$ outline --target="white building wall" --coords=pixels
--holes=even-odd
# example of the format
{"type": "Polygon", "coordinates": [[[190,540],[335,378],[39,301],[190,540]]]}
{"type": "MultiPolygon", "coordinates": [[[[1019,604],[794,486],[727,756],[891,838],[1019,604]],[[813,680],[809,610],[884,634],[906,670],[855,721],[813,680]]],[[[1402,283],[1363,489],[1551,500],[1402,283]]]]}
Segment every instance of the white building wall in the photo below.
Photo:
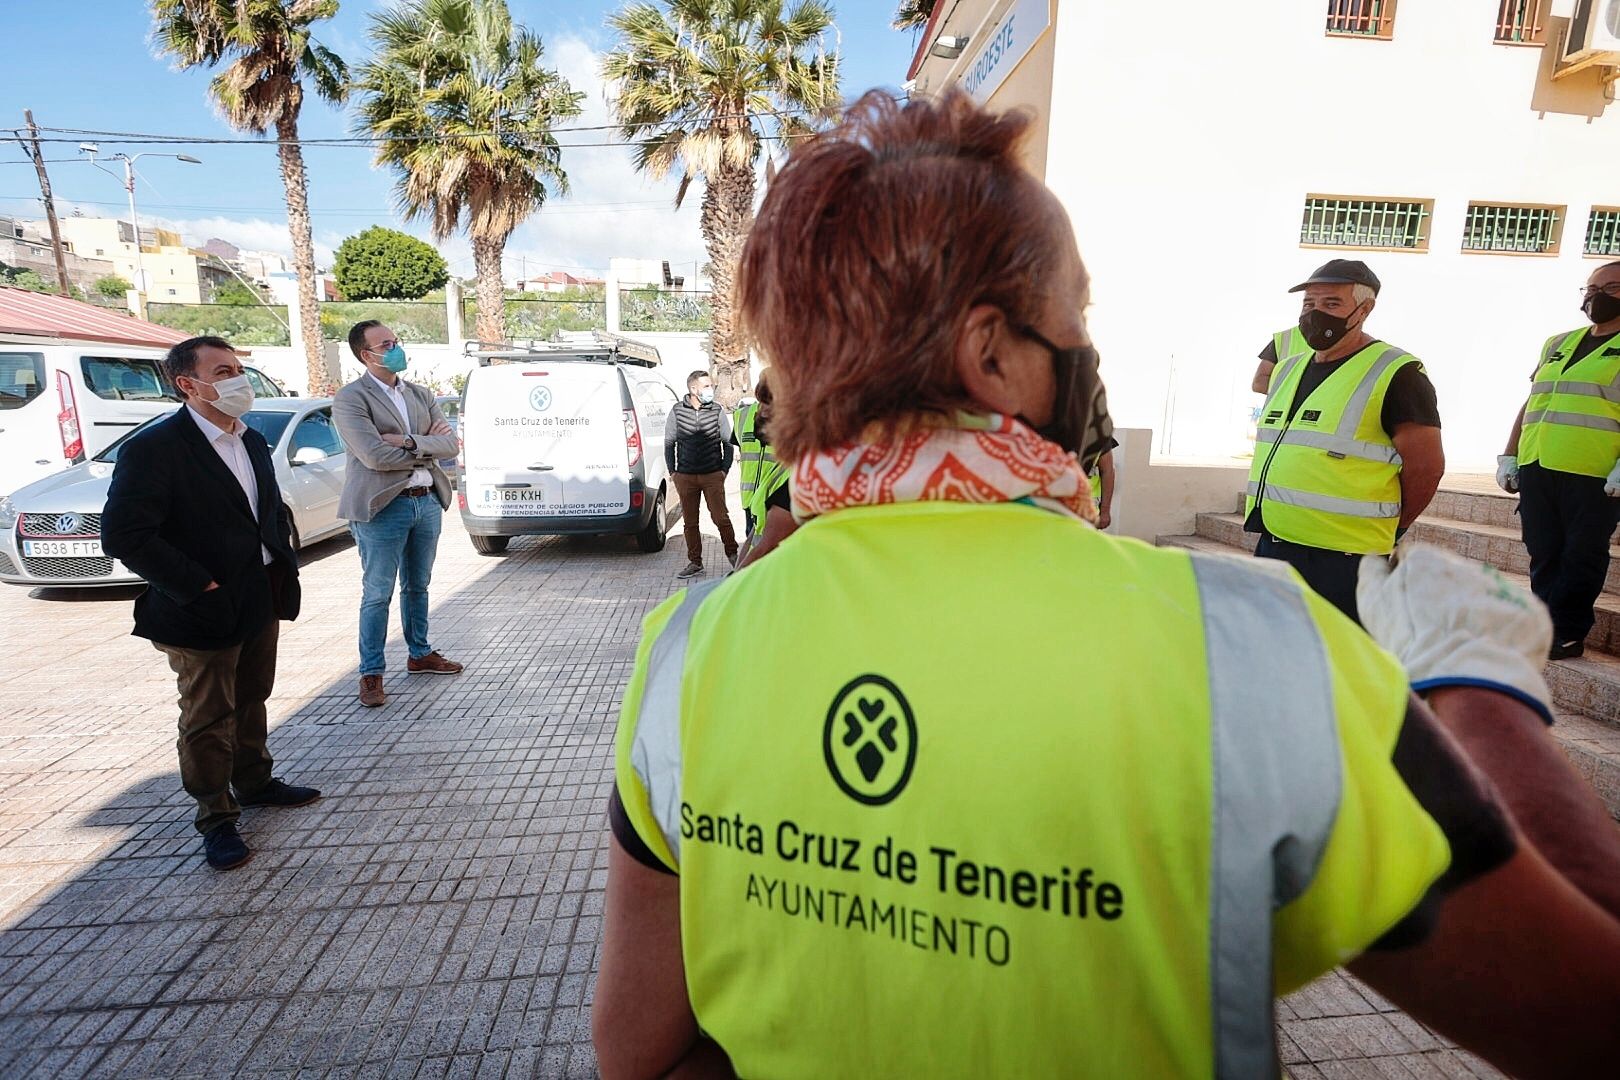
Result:
{"type": "MultiPolygon", "coordinates": [[[[1330,257],[1365,258],[1385,286],[1368,330],[1422,357],[1437,387],[1452,467],[1486,467],[1500,450],[1544,338],[1582,324],[1576,289],[1600,262],[1580,253],[1590,205],[1620,205],[1620,107],[1606,101],[1598,70],[1550,83],[1551,50],[1494,45],[1497,0],[1403,1],[1391,41],[1326,37],[1323,5],[1284,0],[1213,6],[1206,0],[1159,0],[1153,4],[1054,0],[1054,51],[1045,178],[1070,211],[1093,282],[1090,324],[1102,357],[1116,423],[1158,430],[1158,449],[1181,455],[1221,455],[1244,448],[1258,397],[1247,389],[1260,347],[1298,314],[1298,299],[1285,291],[1330,257]],[[1435,201],[1428,253],[1302,248],[1298,240],[1305,195],[1426,197],[1435,201]],[[1555,256],[1462,254],[1462,225],[1470,199],[1568,205],[1561,253],[1555,256]]],[[[919,83],[938,82],[938,61],[931,61],[919,83]]],[[[961,5],[999,13],[1003,3],[961,5]]]]}

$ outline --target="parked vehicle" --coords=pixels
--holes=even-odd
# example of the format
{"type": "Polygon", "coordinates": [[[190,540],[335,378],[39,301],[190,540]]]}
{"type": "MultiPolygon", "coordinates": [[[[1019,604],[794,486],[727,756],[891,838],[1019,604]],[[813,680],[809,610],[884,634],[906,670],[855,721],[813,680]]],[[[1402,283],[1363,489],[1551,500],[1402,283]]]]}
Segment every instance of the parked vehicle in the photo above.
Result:
{"type": "MultiPolygon", "coordinates": [[[[41,478],[95,457],[112,443],[152,417],[172,411],[182,398],[162,370],[163,350],[134,346],[9,337],[0,339],[0,495],[9,494],[41,478]]],[[[256,395],[270,399],[286,396],[283,388],[256,368],[246,368],[256,395]]]]}
{"type": "Polygon", "coordinates": [[[643,552],[662,550],[669,521],[668,477],[664,457],[664,429],[677,396],[655,369],[659,361],[656,348],[603,334],[595,342],[473,353],[478,365],[468,374],[458,419],[461,444],[459,507],[473,546],[484,555],[504,552],[512,536],[573,534],[634,535],[643,552]]]}
{"type": "MultiPolygon", "coordinates": [[[[135,583],[140,579],[120,563],[102,554],[101,517],[119,449],[135,432],[129,432],[91,459],[28,485],[0,500],[0,581],[23,586],[108,586],[135,583]]],[[[348,457],[331,417],[331,399],[282,398],[261,400],[242,418],[270,443],[280,494],[292,511],[295,547],[314,543],[344,531],[347,523],[336,515],[348,457]]],[[[172,406],[161,415],[148,419],[141,427],[161,421],[174,411],[172,406]]]]}
{"type": "MultiPolygon", "coordinates": [[[[461,398],[453,395],[441,395],[435,399],[459,443],[461,398]]],[[[439,463],[449,477],[453,487],[458,486],[457,470],[460,460],[459,455],[454,458],[440,459],[439,463]]]]}

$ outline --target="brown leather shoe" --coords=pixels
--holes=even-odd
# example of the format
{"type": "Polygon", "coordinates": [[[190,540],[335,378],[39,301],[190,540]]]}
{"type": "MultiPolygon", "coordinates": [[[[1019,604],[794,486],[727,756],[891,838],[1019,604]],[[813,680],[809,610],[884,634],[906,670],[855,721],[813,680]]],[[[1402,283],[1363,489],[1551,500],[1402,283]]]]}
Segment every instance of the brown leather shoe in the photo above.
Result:
{"type": "Polygon", "coordinates": [[[363,675],[360,680],[359,700],[364,707],[376,707],[384,705],[386,701],[386,697],[383,687],[383,677],[379,675],[363,675]]]}
{"type": "Polygon", "coordinates": [[[453,675],[461,673],[464,669],[463,664],[446,659],[439,652],[435,651],[418,658],[409,658],[408,663],[408,673],[424,673],[444,675],[453,675]]]}

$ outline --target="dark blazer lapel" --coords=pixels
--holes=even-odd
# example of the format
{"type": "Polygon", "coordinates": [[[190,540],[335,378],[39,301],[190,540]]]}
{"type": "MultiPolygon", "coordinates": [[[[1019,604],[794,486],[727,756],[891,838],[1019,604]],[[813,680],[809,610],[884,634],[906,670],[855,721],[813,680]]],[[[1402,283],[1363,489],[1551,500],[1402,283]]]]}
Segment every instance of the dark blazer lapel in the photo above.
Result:
{"type": "MultiPolygon", "coordinates": [[[[182,438],[204,471],[222,486],[232,506],[252,521],[253,515],[245,494],[240,483],[221,458],[218,452],[208,441],[191,416],[189,408],[182,407],[177,417],[178,427],[182,438]]],[[[263,482],[261,478],[260,484],[262,502],[263,482]]]]}

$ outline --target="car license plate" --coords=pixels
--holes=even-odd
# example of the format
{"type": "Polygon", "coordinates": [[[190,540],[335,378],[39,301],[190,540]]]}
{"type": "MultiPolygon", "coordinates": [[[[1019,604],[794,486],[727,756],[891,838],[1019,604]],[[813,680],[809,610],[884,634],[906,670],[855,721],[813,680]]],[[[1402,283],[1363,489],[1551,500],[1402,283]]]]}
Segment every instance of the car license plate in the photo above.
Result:
{"type": "Polygon", "coordinates": [[[23,540],[23,556],[30,557],[102,558],[103,554],[102,545],[99,539],[89,540],[23,540]]]}
{"type": "Polygon", "coordinates": [[[544,504],[546,495],[543,490],[535,488],[505,488],[485,487],[483,501],[485,505],[502,507],[507,506],[522,506],[544,504]]]}

